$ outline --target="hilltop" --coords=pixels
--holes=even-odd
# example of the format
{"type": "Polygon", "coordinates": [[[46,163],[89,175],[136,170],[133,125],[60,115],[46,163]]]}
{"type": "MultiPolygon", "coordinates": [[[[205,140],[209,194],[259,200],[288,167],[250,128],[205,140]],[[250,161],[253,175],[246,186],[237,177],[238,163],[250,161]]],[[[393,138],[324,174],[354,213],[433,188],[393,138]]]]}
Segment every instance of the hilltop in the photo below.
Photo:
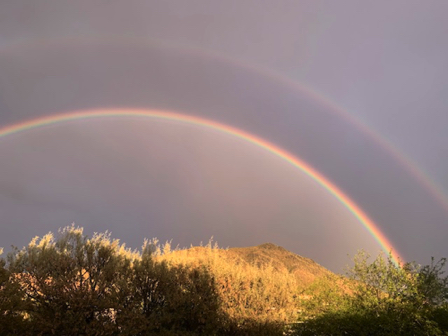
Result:
{"type": "Polygon", "coordinates": [[[305,286],[310,284],[317,279],[322,277],[334,275],[335,274],[317,263],[311,259],[301,256],[289,251],[282,247],[271,243],[266,243],[252,247],[230,248],[227,253],[238,256],[245,262],[253,266],[260,267],[270,265],[275,269],[282,272],[286,271],[293,275],[299,283],[305,286]]]}
{"type": "Polygon", "coordinates": [[[265,270],[270,269],[279,275],[291,277],[295,279],[297,287],[303,288],[307,287],[320,278],[327,277],[332,277],[336,275],[311,259],[301,256],[273,243],[264,243],[260,245],[248,247],[236,247],[225,249],[210,246],[204,247],[191,247],[187,249],[175,250],[162,257],[163,258],[178,263],[184,263],[198,265],[209,265],[218,261],[222,264],[228,264],[230,268],[232,267],[257,270],[265,270]]]}

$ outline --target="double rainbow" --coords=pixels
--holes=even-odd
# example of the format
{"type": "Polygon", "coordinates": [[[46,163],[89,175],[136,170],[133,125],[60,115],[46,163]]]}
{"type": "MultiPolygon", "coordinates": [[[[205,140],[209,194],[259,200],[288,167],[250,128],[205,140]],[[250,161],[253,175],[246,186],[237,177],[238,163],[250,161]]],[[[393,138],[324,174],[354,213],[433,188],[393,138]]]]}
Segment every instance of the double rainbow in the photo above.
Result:
{"type": "Polygon", "coordinates": [[[392,258],[397,265],[402,259],[396,250],[379,228],[355,202],[333,183],[306,162],[281,148],[261,138],[237,128],[207,119],[168,111],[152,110],[122,109],[108,109],[106,110],[90,110],[47,116],[23,122],[0,128],[0,138],[9,135],[59,123],[85,119],[92,119],[118,117],[123,118],[129,117],[152,118],[170,120],[209,128],[238,138],[255,145],[265,150],[282,159],[300,170],[314,180],[331,194],[351,212],[375,239],[386,253],[391,253],[392,258]]]}

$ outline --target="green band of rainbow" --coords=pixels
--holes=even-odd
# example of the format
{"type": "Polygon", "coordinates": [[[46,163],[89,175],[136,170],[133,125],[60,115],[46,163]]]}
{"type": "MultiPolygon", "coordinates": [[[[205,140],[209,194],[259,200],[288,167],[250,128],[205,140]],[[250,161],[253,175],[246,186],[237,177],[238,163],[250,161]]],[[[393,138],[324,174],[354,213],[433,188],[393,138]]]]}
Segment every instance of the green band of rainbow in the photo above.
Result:
{"type": "Polygon", "coordinates": [[[318,171],[302,160],[273,144],[256,136],[239,129],[207,119],[177,113],[168,111],[152,110],[122,109],[109,109],[105,110],[90,110],[47,116],[0,128],[0,137],[1,137],[28,130],[58,123],[84,119],[89,119],[111,117],[134,117],[153,118],[171,120],[210,128],[236,137],[262,148],[286,161],[299,169],[318,183],[331,194],[351,212],[375,239],[386,253],[391,252],[393,261],[397,264],[400,264],[402,259],[390,242],[378,227],[356,203],[318,171]]]}

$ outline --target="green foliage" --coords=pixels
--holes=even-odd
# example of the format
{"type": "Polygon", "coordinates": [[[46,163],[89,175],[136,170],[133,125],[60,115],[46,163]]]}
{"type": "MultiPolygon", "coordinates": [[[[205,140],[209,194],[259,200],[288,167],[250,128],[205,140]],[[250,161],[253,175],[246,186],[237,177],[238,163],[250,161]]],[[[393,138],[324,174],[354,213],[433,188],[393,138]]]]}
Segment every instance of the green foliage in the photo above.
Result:
{"type": "Polygon", "coordinates": [[[303,321],[314,317],[326,312],[337,311],[346,304],[346,297],[343,289],[345,281],[343,278],[335,275],[329,275],[317,279],[308,287],[299,294],[299,298],[300,314],[299,319],[303,321]]]}
{"type": "Polygon", "coordinates": [[[431,259],[431,264],[420,268],[418,273],[419,277],[419,282],[418,291],[422,294],[426,304],[433,306],[442,306],[448,302],[448,276],[443,277],[444,272],[443,269],[446,263],[446,258],[443,258],[436,263],[434,263],[434,258],[431,259]]]}
{"type": "Polygon", "coordinates": [[[355,258],[355,265],[349,272],[349,278],[346,283],[347,289],[338,309],[332,305],[308,319],[304,319],[296,328],[296,335],[434,335],[448,335],[447,320],[447,279],[442,277],[445,260],[427,266],[421,267],[412,262],[400,265],[395,264],[390,254],[387,258],[380,254],[372,263],[368,262],[369,256],[361,251],[355,258]]]}

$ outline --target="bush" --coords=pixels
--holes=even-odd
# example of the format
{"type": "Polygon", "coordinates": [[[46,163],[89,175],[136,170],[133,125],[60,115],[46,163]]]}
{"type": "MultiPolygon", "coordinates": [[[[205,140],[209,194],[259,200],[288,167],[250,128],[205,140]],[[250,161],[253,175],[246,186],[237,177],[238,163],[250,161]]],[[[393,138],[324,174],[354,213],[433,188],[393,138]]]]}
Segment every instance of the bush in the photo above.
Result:
{"type": "Polygon", "coordinates": [[[448,334],[447,323],[446,295],[448,279],[442,277],[445,260],[443,259],[438,263],[422,267],[412,263],[396,265],[390,255],[386,258],[381,254],[372,263],[368,263],[369,256],[361,251],[355,258],[355,264],[348,274],[350,280],[346,282],[348,290],[343,296],[340,307],[336,308],[331,305],[315,316],[302,321],[297,327],[295,331],[297,335],[442,335],[448,334]]]}
{"type": "Polygon", "coordinates": [[[221,320],[213,277],[204,269],[170,265],[166,262],[159,262],[154,260],[149,246],[145,246],[142,253],[132,252],[117,240],[112,240],[109,234],[95,234],[91,239],[84,235],[82,229],[72,226],[61,230],[57,239],[50,233],[41,239],[35,238],[22,251],[15,250],[8,255],[7,262],[0,260],[0,310],[1,334],[108,335],[144,335],[150,334],[171,335],[205,334],[212,335],[219,331],[221,320]]]}

